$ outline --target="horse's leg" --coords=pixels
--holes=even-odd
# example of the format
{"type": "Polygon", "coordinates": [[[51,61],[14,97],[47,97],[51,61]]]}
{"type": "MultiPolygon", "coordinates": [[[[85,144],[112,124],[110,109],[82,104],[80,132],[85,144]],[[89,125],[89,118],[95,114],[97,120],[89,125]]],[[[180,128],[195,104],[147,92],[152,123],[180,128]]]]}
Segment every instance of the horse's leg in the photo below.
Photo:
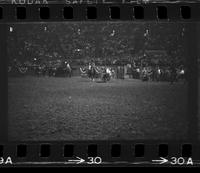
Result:
{"type": "Polygon", "coordinates": [[[66,70],[66,76],[69,77],[69,72],[70,71],[66,70]]]}
{"type": "Polygon", "coordinates": [[[93,69],[92,74],[92,81],[94,81],[95,75],[95,71],[93,69]]]}
{"type": "Polygon", "coordinates": [[[91,70],[88,70],[88,78],[91,79],[91,70]]]}
{"type": "Polygon", "coordinates": [[[72,76],[72,71],[71,69],[69,73],[71,79],[72,76]]]}
{"type": "Polygon", "coordinates": [[[94,73],[92,71],[92,78],[91,78],[93,82],[94,80],[94,73]]]}
{"type": "Polygon", "coordinates": [[[66,69],[64,72],[64,76],[67,77],[68,77],[68,73],[66,69]]]}

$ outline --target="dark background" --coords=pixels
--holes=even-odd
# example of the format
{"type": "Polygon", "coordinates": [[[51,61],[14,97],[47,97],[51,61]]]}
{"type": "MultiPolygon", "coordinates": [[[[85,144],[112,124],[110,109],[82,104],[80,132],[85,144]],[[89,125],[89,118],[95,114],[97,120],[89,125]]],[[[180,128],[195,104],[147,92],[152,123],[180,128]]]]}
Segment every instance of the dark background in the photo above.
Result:
{"type": "Polygon", "coordinates": [[[135,61],[140,62],[142,58],[147,61],[160,61],[159,65],[169,65],[174,64],[175,66],[186,65],[185,56],[185,49],[184,49],[186,38],[185,33],[187,29],[186,24],[182,23],[177,24],[173,23],[166,24],[164,23],[127,23],[115,22],[111,23],[107,22],[95,23],[94,26],[91,22],[85,23],[65,23],[15,24],[9,26],[13,28],[13,31],[8,33],[8,38],[7,42],[9,59],[8,60],[9,65],[13,63],[13,60],[16,60],[22,64],[26,62],[33,63],[35,57],[37,59],[37,63],[44,63],[48,61],[58,60],[59,59],[63,61],[68,61],[77,65],[83,65],[92,60],[96,61],[96,64],[109,65],[113,64],[114,60],[124,61],[125,64],[135,61]]]}

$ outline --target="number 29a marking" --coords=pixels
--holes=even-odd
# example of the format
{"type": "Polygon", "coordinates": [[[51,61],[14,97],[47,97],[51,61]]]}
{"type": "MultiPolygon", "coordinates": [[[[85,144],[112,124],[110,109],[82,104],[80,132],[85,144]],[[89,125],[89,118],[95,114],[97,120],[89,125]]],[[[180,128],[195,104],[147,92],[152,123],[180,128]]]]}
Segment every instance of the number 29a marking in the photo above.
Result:
{"type": "Polygon", "coordinates": [[[101,164],[102,162],[102,158],[100,157],[88,157],[89,161],[89,162],[86,163],[88,164],[101,164]]]}

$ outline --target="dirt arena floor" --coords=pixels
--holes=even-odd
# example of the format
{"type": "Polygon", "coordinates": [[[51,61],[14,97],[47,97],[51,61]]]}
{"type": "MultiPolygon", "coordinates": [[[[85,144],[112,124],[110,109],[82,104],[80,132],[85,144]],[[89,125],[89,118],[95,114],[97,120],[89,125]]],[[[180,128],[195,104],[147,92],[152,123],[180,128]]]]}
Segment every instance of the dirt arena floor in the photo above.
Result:
{"type": "Polygon", "coordinates": [[[139,80],[131,79],[120,80],[114,79],[107,83],[93,82],[86,78],[77,77],[67,78],[43,77],[17,77],[9,78],[8,104],[9,134],[9,140],[37,141],[60,140],[130,140],[141,139],[147,140],[156,139],[161,140],[166,139],[177,140],[186,138],[187,130],[187,119],[186,115],[187,107],[187,83],[179,82],[172,85],[167,82],[143,82],[139,80]]]}

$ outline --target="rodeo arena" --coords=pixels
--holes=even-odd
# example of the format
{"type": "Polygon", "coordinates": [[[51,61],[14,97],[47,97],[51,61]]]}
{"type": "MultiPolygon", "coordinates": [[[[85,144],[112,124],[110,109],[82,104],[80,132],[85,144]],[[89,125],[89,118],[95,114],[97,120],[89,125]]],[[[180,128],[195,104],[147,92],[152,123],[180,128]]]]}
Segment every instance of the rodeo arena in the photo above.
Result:
{"type": "MultiPolygon", "coordinates": [[[[177,140],[186,138],[187,130],[187,89],[188,85],[187,78],[187,68],[184,55],[177,58],[174,54],[169,55],[169,51],[163,46],[162,50],[158,39],[153,40],[157,36],[157,25],[151,29],[156,31],[152,37],[153,43],[149,43],[149,46],[142,46],[143,33],[141,31],[142,25],[127,24],[127,30],[134,33],[125,36],[124,31],[125,24],[78,24],[71,25],[63,24],[42,25],[16,25],[16,28],[10,30],[9,40],[8,83],[8,94],[9,140],[26,141],[50,141],[93,140],[131,140],[140,139],[145,140],[154,139],[158,140],[167,139],[177,140]],[[94,36],[91,33],[87,33],[87,28],[91,32],[96,32],[95,27],[102,29],[102,35],[98,39],[104,41],[96,41],[94,36]],[[117,46],[114,50],[113,45],[122,46],[119,51],[117,46]],[[134,49],[131,47],[134,43],[134,49]]],[[[165,39],[165,32],[161,36],[165,39]]],[[[174,41],[175,45],[179,44],[174,41]]],[[[163,30],[162,27],[159,32],[163,30]]]]}
{"type": "Polygon", "coordinates": [[[132,61],[126,60],[121,61],[115,60],[111,63],[103,65],[98,65],[103,63],[93,60],[88,62],[83,65],[73,65],[74,63],[71,64],[71,60],[67,61],[58,60],[41,63],[37,63],[37,58],[34,58],[33,62],[27,62],[23,63],[19,62],[15,59],[9,67],[8,65],[8,75],[11,76],[19,76],[17,77],[29,75],[39,77],[64,77],[68,78],[75,77],[79,76],[83,78],[87,78],[93,82],[97,81],[108,82],[114,79],[138,79],[142,81],[166,82],[170,82],[172,84],[175,82],[184,81],[186,80],[185,76],[186,72],[186,69],[183,64],[179,64],[175,66],[174,64],[164,64],[158,60],[155,62],[149,61],[151,62],[143,61],[149,58],[145,57],[145,59],[143,59],[139,62],[132,61]]]}

